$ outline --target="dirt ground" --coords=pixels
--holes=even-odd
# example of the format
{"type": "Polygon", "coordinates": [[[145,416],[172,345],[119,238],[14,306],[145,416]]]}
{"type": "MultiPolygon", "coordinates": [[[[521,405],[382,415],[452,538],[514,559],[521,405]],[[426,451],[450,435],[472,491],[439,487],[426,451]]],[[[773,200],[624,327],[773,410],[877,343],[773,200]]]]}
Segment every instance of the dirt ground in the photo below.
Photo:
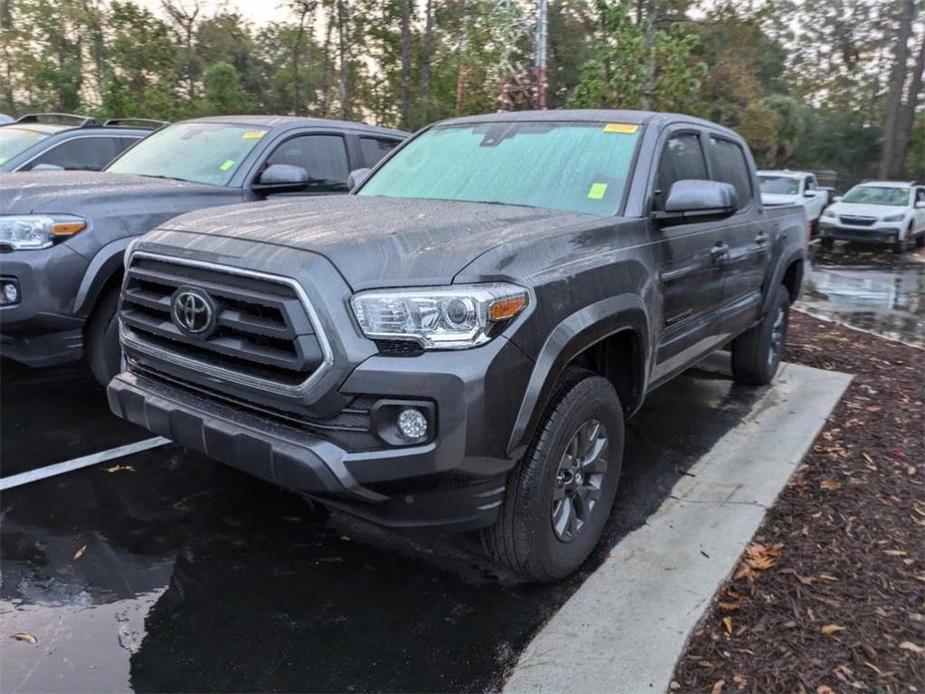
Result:
{"type": "Polygon", "coordinates": [[[676,667],[672,689],[681,692],[796,692],[822,694],[846,692],[925,692],[925,446],[925,351],[793,312],[787,361],[855,374],[854,380],[798,471],[767,516],[730,580],[721,588],[676,667]]]}

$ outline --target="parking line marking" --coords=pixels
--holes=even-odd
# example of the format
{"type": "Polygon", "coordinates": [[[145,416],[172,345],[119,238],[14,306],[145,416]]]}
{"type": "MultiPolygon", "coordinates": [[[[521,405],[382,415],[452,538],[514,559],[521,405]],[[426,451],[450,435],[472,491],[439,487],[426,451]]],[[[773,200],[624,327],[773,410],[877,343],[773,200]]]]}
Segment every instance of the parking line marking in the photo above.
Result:
{"type": "Polygon", "coordinates": [[[6,477],[0,478],[0,492],[33,482],[69,472],[161,446],[171,443],[170,439],[158,436],[133,443],[117,447],[48,466],[6,477]]]}

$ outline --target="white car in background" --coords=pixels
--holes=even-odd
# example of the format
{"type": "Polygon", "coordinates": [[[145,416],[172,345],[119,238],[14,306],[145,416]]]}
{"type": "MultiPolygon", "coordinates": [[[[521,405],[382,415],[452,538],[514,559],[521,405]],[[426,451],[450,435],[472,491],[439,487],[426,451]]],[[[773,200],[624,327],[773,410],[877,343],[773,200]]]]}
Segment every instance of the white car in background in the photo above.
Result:
{"type": "Polygon", "coordinates": [[[812,226],[812,231],[816,232],[822,212],[829,203],[829,191],[819,187],[816,177],[813,173],[784,170],[780,171],[766,170],[756,172],[760,185],[762,203],[766,206],[773,206],[797,204],[804,207],[807,219],[812,226]]]}
{"type": "Polygon", "coordinates": [[[835,203],[825,209],[820,220],[820,233],[823,247],[831,247],[835,240],[844,240],[861,243],[888,244],[898,254],[913,245],[920,247],[925,246],[925,185],[906,182],[871,181],[854,186],[841,198],[835,198],[835,203]]]}

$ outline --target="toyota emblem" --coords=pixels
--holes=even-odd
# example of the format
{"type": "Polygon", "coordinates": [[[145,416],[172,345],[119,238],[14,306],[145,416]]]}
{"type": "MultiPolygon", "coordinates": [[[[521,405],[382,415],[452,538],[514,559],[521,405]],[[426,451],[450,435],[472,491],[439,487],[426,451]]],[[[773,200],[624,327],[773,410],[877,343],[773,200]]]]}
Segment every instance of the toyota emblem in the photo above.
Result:
{"type": "Polygon", "coordinates": [[[196,289],[180,289],[174,296],[172,302],[172,320],[182,331],[195,335],[201,335],[212,327],[215,312],[212,300],[206,293],[196,289]]]}

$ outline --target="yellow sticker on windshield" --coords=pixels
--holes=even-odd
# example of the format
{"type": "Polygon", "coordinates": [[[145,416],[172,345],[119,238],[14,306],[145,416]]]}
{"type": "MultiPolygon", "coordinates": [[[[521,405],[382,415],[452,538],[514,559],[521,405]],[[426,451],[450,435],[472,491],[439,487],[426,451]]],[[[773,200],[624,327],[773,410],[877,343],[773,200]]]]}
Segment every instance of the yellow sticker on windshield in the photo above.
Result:
{"type": "Polygon", "coordinates": [[[235,161],[229,159],[222,163],[219,167],[221,171],[227,171],[231,169],[235,165],[235,161]]]}
{"type": "Polygon", "coordinates": [[[618,123],[608,123],[603,127],[604,132],[612,133],[633,134],[640,130],[638,125],[618,123]]]}
{"type": "Polygon", "coordinates": [[[605,196],[608,185],[605,183],[593,183],[590,187],[587,197],[594,200],[602,200],[605,196]]]}
{"type": "Polygon", "coordinates": [[[242,140],[252,140],[261,139],[266,133],[266,131],[260,130],[254,130],[252,131],[246,131],[242,136],[242,140]]]}

